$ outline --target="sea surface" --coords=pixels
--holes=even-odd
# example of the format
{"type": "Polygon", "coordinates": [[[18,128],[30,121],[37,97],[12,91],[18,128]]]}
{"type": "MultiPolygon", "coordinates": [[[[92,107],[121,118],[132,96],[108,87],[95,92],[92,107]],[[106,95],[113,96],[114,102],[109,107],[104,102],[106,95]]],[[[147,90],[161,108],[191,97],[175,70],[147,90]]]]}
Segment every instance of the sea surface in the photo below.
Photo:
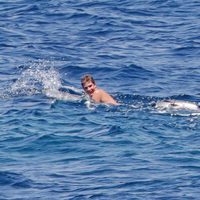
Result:
{"type": "Polygon", "coordinates": [[[192,111],[166,110],[161,112],[155,108],[156,102],[163,100],[182,100],[200,104],[200,1],[196,0],[0,0],[0,185],[0,200],[84,200],[88,199],[101,200],[200,200],[200,114],[192,111]],[[91,74],[95,79],[98,87],[102,88],[111,94],[121,105],[115,106],[92,103],[82,98],[81,77],[86,74],[91,74]],[[77,94],[80,98],[73,98],[77,94]]]}

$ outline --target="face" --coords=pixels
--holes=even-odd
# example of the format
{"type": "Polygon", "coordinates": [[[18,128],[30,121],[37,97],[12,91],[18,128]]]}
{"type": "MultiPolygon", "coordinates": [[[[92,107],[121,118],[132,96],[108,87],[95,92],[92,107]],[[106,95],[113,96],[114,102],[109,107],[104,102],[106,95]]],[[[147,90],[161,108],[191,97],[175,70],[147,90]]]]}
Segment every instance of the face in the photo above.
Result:
{"type": "Polygon", "coordinates": [[[96,88],[96,85],[94,83],[90,82],[86,82],[83,86],[83,88],[88,95],[92,96],[96,88]]]}

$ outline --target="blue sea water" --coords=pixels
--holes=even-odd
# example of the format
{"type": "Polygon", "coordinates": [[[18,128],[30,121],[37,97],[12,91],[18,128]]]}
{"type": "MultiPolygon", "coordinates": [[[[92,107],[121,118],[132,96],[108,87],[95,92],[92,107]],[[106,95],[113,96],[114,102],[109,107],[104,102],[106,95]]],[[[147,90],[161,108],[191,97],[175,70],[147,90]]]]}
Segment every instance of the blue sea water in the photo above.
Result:
{"type": "Polygon", "coordinates": [[[159,100],[172,99],[184,100],[199,103],[200,99],[199,85],[200,81],[200,2],[195,0],[77,0],[0,0],[0,129],[0,200],[40,199],[45,200],[56,199],[82,200],[86,199],[105,200],[109,199],[160,200],[195,200],[200,198],[200,116],[193,112],[160,112],[152,106],[159,100]],[[78,94],[81,89],[80,78],[86,73],[93,74],[98,86],[109,92],[122,105],[114,106],[86,104],[85,100],[76,100],[69,95],[78,94]],[[64,92],[70,96],[63,99],[59,92],[64,92]],[[68,85],[73,89],[65,89],[68,85]]]}

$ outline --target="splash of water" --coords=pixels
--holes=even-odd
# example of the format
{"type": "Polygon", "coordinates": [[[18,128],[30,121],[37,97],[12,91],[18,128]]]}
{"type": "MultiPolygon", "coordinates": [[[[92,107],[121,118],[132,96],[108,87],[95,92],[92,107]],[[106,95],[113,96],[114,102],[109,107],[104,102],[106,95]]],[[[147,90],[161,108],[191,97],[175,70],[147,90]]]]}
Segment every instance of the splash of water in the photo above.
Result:
{"type": "Polygon", "coordinates": [[[12,94],[19,95],[23,94],[26,95],[31,95],[35,94],[40,93],[44,90],[57,90],[61,87],[61,83],[60,78],[58,73],[51,64],[50,62],[46,61],[39,61],[31,64],[27,69],[23,71],[19,78],[11,85],[11,89],[10,90],[12,94]]]}
{"type": "Polygon", "coordinates": [[[55,69],[53,63],[54,62],[46,61],[39,61],[37,62],[31,63],[29,67],[22,71],[21,75],[19,77],[10,87],[8,92],[10,96],[16,96],[42,94],[46,95],[48,97],[57,99],[62,100],[80,100],[80,95],[73,95],[68,92],[61,92],[59,89],[63,87],[73,90],[73,88],[76,93],[79,90],[70,86],[62,86],[60,75],[55,69]]]}

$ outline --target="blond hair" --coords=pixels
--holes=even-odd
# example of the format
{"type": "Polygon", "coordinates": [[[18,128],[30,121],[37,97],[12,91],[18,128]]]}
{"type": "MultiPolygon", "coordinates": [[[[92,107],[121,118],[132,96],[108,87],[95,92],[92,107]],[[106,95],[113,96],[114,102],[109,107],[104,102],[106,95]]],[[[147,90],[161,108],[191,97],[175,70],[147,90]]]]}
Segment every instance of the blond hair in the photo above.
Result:
{"type": "Polygon", "coordinates": [[[93,82],[91,83],[96,84],[95,81],[91,75],[88,74],[86,75],[81,78],[81,82],[82,86],[83,87],[85,83],[89,82],[93,82]]]}

